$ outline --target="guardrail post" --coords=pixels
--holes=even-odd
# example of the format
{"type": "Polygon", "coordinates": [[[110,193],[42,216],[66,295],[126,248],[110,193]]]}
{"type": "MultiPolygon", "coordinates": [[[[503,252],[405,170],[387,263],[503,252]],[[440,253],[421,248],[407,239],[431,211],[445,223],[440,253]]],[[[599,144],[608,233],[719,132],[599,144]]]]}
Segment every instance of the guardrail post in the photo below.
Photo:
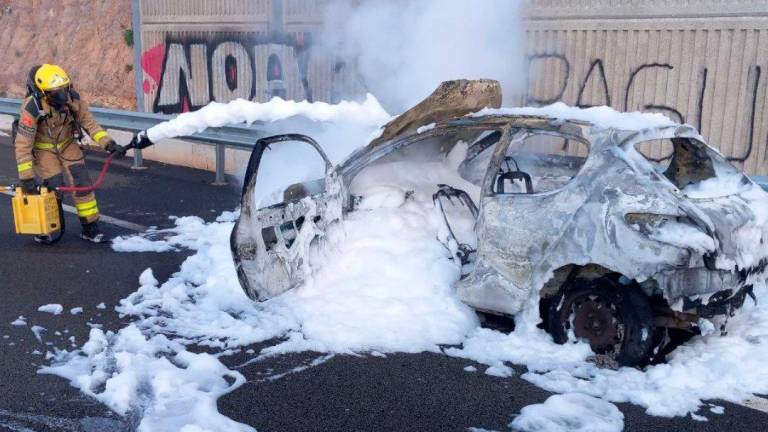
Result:
{"type": "Polygon", "coordinates": [[[226,147],[222,144],[216,144],[215,149],[215,161],[216,169],[215,180],[213,185],[222,186],[227,184],[225,173],[225,153],[226,147]]]}
{"type": "Polygon", "coordinates": [[[134,149],[133,166],[132,164],[131,169],[138,170],[142,170],[148,168],[144,166],[143,167],[143,162],[142,151],[139,149],[134,149]]]}

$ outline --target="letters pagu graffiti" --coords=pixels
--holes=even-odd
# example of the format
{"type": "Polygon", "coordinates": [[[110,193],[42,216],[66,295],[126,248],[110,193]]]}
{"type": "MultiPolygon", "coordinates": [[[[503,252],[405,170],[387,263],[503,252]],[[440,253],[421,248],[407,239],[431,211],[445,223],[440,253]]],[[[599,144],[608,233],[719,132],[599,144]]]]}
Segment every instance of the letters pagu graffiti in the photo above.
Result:
{"type": "Polygon", "coordinates": [[[177,113],[195,110],[213,101],[226,102],[239,98],[263,102],[275,97],[298,100],[337,102],[346,98],[353,98],[365,93],[365,87],[360,78],[342,61],[328,53],[312,47],[310,34],[299,33],[295,35],[273,35],[269,37],[246,37],[235,40],[226,39],[214,40],[177,39],[169,38],[164,42],[145,51],[142,56],[142,67],[145,78],[143,88],[145,94],[152,96],[152,112],[177,113]]]}
{"type": "MultiPolygon", "coordinates": [[[[598,105],[607,105],[623,111],[640,110],[662,112],[675,121],[682,123],[695,121],[698,128],[702,132],[705,104],[709,104],[711,111],[723,109],[723,104],[715,101],[708,86],[709,68],[703,65],[697,71],[695,82],[690,83],[690,91],[696,102],[695,113],[688,109],[689,119],[676,107],[655,103],[647,103],[643,101],[647,94],[635,94],[641,76],[647,73],[668,74],[675,69],[674,65],[666,63],[645,63],[629,68],[623,86],[623,101],[616,101],[610,90],[609,79],[622,79],[617,76],[606,77],[606,66],[602,59],[592,59],[582,79],[574,78],[572,65],[567,57],[558,53],[546,53],[529,56],[528,73],[530,81],[527,87],[528,93],[525,99],[526,104],[545,105],[563,100],[571,80],[578,85],[575,100],[565,101],[580,107],[588,107],[598,105]],[[591,93],[591,99],[588,103],[586,90],[588,86],[598,91],[591,93]],[[545,70],[549,70],[552,74],[541,74],[545,70]],[[551,81],[543,84],[542,79],[551,81]]],[[[742,154],[730,155],[729,160],[743,162],[750,158],[755,147],[755,139],[756,119],[759,113],[757,103],[761,80],[761,65],[743,65],[748,68],[744,87],[740,92],[746,95],[743,108],[747,114],[740,126],[747,131],[745,135],[746,145],[742,154]]],[[[716,115],[713,111],[710,116],[716,115]]]]}

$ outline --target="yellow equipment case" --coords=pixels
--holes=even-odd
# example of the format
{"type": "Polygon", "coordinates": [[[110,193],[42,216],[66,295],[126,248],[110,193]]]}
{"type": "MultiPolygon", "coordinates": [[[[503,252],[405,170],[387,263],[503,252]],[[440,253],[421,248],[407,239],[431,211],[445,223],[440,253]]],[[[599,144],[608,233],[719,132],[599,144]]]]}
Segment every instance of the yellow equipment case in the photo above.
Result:
{"type": "Polygon", "coordinates": [[[22,234],[42,236],[50,236],[62,229],[60,210],[55,191],[51,191],[44,187],[41,187],[39,195],[25,194],[21,188],[16,188],[12,203],[15,225],[16,234],[22,234]]]}

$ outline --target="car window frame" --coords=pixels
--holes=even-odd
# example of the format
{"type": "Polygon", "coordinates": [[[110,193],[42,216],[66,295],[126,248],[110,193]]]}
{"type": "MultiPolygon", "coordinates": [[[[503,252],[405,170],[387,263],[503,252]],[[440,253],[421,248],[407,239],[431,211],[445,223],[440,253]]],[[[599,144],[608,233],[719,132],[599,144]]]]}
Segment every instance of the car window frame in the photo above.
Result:
{"type": "Polygon", "coordinates": [[[508,129],[499,141],[489,164],[482,187],[482,194],[483,198],[496,197],[502,198],[517,197],[539,197],[558,193],[571,185],[574,181],[579,176],[591,157],[593,148],[589,140],[581,136],[565,132],[538,128],[513,127],[508,129]],[[510,146],[517,144],[522,145],[523,140],[517,140],[515,136],[519,133],[525,133],[533,135],[550,135],[580,142],[587,147],[587,154],[584,162],[574,176],[564,185],[558,188],[543,192],[525,193],[507,193],[501,194],[494,192],[493,188],[500,168],[510,146]]]}
{"type": "MultiPolygon", "coordinates": [[[[430,138],[460,133],[462,129],[471,129],[475,130],[500,132],[502,133],[498,141],[488,147],[498,146],[505,138],[505,132],[508,128],[508,125],[476,123],[471,124],[439,124],[435,127],[426,131],[413,133],[404,137],[390,141],[390,142],[377,148],[370,153],[365,154],[367,147],[363,147],[357,150],[360,154],[353,153],[343,162],[335,167],[336,171],[342,176],[345,185],[351,185],[359,174],[367,167],[377,162],[390,154],[430,138]]],[[[476,157],[476,154],[471,157],[476,157]]]]}

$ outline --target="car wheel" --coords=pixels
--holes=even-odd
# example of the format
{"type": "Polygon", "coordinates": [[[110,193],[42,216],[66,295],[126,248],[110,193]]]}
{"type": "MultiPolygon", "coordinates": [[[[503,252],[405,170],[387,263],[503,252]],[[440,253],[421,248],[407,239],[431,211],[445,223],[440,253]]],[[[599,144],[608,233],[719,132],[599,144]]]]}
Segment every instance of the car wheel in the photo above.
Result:
{"type": "Polygon", "coordinates": [[[633,285],[622,285],[610,278],[604,277],[589,281],[578,279],[566,284],[549,303],[547,322],[547,329],[557,343],[563,344],[568,341],[583,340],[589,343],[601,363],[606,363],[610,366],[627,366],[632,367],[645,365],[649,359],[654,343],[654,330],[653,315],[648,297],[633,285]]]}

